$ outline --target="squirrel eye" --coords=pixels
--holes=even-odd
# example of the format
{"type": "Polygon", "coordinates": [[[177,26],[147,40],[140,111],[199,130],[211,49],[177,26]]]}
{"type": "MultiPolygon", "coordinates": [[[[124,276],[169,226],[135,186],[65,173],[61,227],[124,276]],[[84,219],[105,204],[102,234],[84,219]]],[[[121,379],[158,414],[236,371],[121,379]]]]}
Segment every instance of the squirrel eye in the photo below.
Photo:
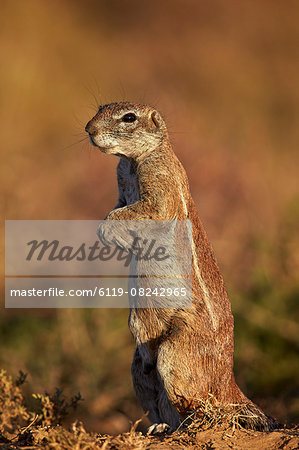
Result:
{"type": "Polygon", "coordinates": [[[122,118],[122,121],[125,122],[134,122],[137,118],[135,114],[133,113],[129,113],[125,114],[122,118]]]}

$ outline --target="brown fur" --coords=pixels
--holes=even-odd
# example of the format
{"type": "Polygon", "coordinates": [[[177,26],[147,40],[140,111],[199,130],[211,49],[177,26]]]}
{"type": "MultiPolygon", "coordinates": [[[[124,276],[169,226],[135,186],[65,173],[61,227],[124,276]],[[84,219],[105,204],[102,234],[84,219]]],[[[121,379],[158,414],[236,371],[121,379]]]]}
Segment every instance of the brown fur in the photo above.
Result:
{"type": "MultiPolygon", "coordinates": [[[[230,304],[215,257],[191,197],[188,180],[184,169],[171,148],[165,123],[159,113],[149,106],[126,103],[116,103],[101,107],[96,115],[87,125],[86,129],[93,144],[106,153],[114,154],[121,157],[118,168],[119,200],[117,206],[108,216],[107,220],[192,220],[193,238],[192,273],[192,309],[130,309],[129,326],[137,345],[132,366],[132,373],[134,388],[144,410],[148,410],[150,419],[156,424],[166,423],[174,430],[192,409],[199,409],[199,403],[212,395],[222,404],[244,404],[248,417],[245,424],[251,428],[268,430],[274,425],[273,420],[267,416],[242,393],[235,381],[233,371],[233,318],[230,304]],[[122,122],[123,115],[130,112],[136,115],[136,121],[128,124],[122,122]]],[[[101,228],[98,236],[106,243],[105,229],[101,228]]]]}

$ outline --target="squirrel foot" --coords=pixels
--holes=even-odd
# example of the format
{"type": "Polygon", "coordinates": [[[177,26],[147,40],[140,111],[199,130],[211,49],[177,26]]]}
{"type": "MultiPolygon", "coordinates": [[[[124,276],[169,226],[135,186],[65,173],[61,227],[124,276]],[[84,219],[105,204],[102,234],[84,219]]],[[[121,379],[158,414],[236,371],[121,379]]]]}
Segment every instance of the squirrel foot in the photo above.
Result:
{"type": "Polygon", "coordinates": [[[170,430],[170,426],[166,423],[155,423],[148,428],[147,435],[151,435],[160,434],[167,432],[170,430]]]}

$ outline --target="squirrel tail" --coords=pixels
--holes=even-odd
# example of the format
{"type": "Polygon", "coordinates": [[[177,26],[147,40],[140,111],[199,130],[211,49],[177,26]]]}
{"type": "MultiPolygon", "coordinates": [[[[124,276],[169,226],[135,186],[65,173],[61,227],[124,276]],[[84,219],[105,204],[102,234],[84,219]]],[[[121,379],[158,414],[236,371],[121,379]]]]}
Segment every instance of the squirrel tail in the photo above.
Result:
{"type": "Polygon", "coordinates": [[[268,415],[263,412],[258,406],[251,402],[249,402],[242,406],[240,413],[238,422],[243,428],[250,429],[258,431],[271,431],[280,427],[280,425],[275,419],[268,415]]]}

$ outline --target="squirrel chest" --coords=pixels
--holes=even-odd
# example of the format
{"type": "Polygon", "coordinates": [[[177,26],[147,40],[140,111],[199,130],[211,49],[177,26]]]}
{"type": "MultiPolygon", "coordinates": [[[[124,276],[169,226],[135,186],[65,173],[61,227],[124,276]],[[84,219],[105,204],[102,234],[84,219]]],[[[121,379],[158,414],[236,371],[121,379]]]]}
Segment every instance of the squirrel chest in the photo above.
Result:
{"type": "Polygon", "coordinates": [[[136,168],[135,164],[131,162],[121,158],[118,165],[117,170],[118,183],[119,191],[119,197],[125,201],[123,206],[130,205],[140,200],[140,195],[137,176],[136,168]]]}

